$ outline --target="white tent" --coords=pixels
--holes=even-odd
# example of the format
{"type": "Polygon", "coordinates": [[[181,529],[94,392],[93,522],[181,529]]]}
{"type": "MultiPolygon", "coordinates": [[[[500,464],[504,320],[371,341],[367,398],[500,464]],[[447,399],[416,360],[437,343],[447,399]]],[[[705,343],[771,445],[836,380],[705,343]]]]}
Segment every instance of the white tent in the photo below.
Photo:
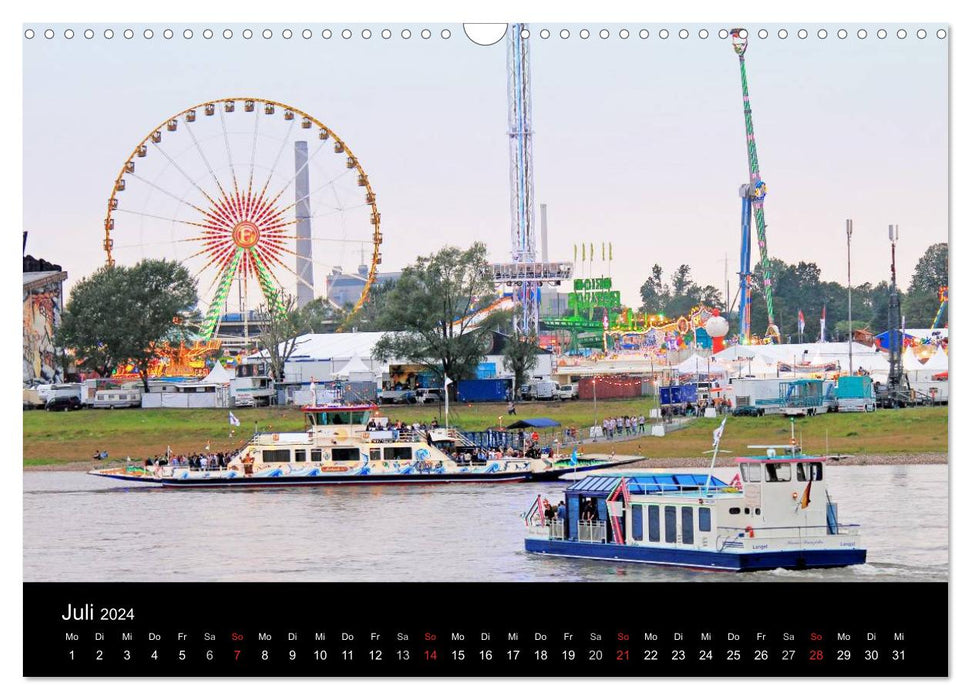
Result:
{"type": "Polygon", "coordinates": [[[861,355],[854,355],[853,370],[862,368],[871,373],[877,372],[884,373],[889,372],[889,362],[882,352],[866,352],[861,355]]]}
{"type": "Polygon", "coordinates": [[[676,370],[680,373],[684,374],[693,373],[703,373],[707,372],[709,362],[709,358],[699,356],[698,354],[694,354],[676,366],[676,370]]]}
{"type": "Polygon", "coordinates": [[[209,384],[228,384],[233,377],[233,374],[218,362],[216,362],[213,368],[205,378],[202,383],[209,384]]]}
{"type": "Polygon", "coordinates": [[[902,354],[902,359],[903,369],[907,371],[921,370],[925,369],[925,367],[916,356],[911,348],[906,348],[902,354]]]}
{"type": "Polygon", "coordinates": [[[923,370],[938,372],[948,371],[949,367],[949,362],[948,357],[943,348],[938,347],[935,353],[922,367],[923,370]]]}
{"type": "Polygon", "coordinates": [[[363,361],[360,356],[355,354],[345,366],[340,371],[336,372],[334,376],[341,379],[356,381],[374,381],[374,373],[363,361]]]}

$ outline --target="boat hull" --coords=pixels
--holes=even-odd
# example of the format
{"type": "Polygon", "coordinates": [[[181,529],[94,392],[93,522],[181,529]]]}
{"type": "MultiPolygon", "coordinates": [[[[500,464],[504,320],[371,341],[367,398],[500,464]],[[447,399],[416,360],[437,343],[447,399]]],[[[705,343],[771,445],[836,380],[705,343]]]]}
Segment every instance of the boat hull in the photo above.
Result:
{"type": "Polygon", "coordinates": [[[644,459],[641,457],[633,456],[609,460],[599,460],[584,464],[580,462],[577,466],[563,465],[558,465],[550,469],[536,470],[530,473],[528,481],[555,481],[562,477],[593,470],[613,468],[634,463],[644,459]]]}
{"type": "Polygon", "coordinates": [[[494,482],[521,482],[528,479],[528,473],[463,473],[445,474],[423,473],[367,475],[323,475],[310,477],[302,476],[283,476],[263,477],[255,476],[228,478],[215,476],[208,478],[179,478],[129,475],[92,472],[93,475],[141,484],[180,488],[249,488],[346,485],[401,484],[436,484],[456,482],[469,483],[494,482]]]}
{"type": "Polygon", "coordinates": [[[743,572],[776,569],[797,569],[841,567],[866,563],[866,549],[826,549],[748,552],[715,552],[699,550],[676,549],[526,538],[525,550],[530,553],[576,558],[642,563],[656,565],[743,572]]]}

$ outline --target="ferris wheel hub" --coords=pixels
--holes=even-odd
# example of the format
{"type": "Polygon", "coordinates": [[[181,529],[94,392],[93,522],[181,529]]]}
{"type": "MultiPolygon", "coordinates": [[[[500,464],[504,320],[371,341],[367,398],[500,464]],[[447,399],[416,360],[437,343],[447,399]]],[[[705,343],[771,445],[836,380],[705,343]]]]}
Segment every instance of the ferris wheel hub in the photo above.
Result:
{"type": "Polygon", "coordinates": [[[251,221],[245,220],[235,224],[232,233],[232,237],[235,244],[241,248],[253,248],[258,242],[260,238],[260,230],[258,226],[251,221]]]}

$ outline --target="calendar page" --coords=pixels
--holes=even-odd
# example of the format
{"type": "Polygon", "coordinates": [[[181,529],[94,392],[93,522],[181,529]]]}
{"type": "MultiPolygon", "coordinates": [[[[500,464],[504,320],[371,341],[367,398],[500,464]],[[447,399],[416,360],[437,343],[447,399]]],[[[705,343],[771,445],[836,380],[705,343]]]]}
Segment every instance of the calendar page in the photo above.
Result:
{"type": "Polygon", "coordinates": [[[27,22],[23,26],[23,490],[24,676],[113,677],[939,677],[948,675],[949,486],[949,24],[942,22],[762,22],[750,11],[745,21],[448,23],[399,21],[181,22],[27,22]]]}

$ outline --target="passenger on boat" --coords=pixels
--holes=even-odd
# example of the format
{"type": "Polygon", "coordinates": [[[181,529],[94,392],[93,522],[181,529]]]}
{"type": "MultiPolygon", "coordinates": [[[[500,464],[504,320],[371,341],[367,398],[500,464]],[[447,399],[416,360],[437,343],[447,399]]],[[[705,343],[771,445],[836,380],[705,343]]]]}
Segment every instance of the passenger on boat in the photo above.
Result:
{"type": "Polygon", "coordinates": [[[557,506],[556,515],[557,519],[562,520],[566,520],[566,507],[564,501],[561,500],[557,506]]]}
{"type": "Polygon", "coordinates": [[[547,499],[544,498],[543,501],[544,514],[546,519],[551,520],[554,518],[555,512],[552,506],[547,499]]]}

